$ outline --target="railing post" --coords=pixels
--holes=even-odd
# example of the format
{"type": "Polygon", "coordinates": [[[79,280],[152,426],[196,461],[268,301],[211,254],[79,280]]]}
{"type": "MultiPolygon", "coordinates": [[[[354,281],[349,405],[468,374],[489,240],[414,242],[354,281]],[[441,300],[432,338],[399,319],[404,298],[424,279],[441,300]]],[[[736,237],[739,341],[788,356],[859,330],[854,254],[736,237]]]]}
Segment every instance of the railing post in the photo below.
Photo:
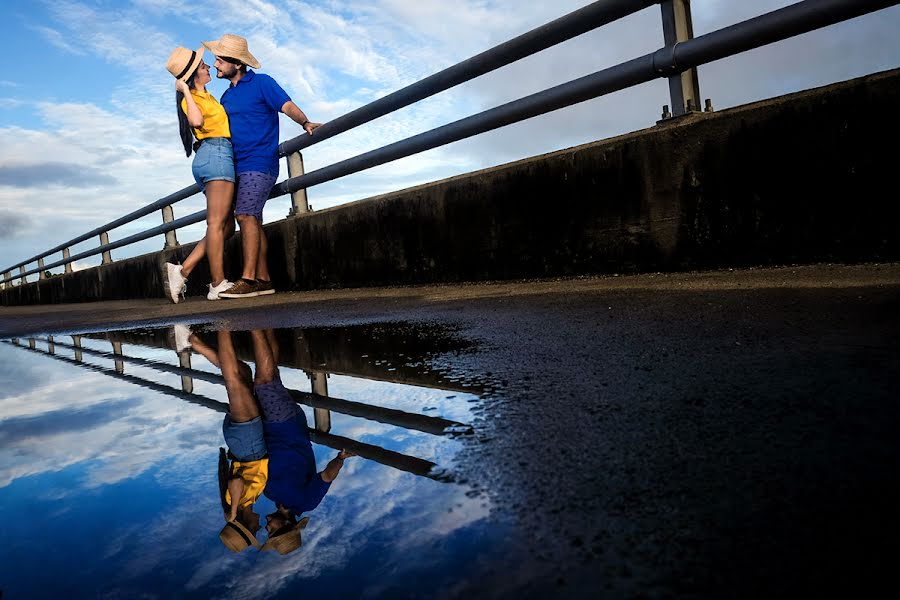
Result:
{"type": "MultiPolygon", "coordinates": [[[[309,212],[309,207],[306,188],[291,193],[292,206],[287,216],[293,216],[309,212]]],[[[300,152],[295,152],[287,156],[288,174],[290,178],[296,177],[305,174],[302,155],[300,152]]]]}
{"type": "Polygon", "coordinates": [[[44,264],[45,266],[44,260],[43,258],[39,258],[37,262],[38,262],[39,272],[39,280],[43,280],[46,279],[45,271],[44,264]]]}
{"type": "MultiPolygon", "coordinates": [[[[165,232],[165,242],[164,249],[174,248],[179,245],[176,236],[175,230],[165,232]]],[[[164,224],[174,221],[174,213],[171,205],[168,205],[162,208],[162,216],[164,224]]]]}
{"type": "Polygon", "coordinates": [[[53,336],[51,335],[52,336],[48,336],[48,354],[53,355],[55,355],[55,346],[53,336]]]}
{"type": "MultiPolygon", "coordinates": [[[[178,353],[179,363],[180,367],[188,369],[191,368],[191,363],[190,352],[184,351],[178,353]]],[[[182,375],[181,380],[182,390],[187,393],[193,393],[193,378],[187,375],[182,375]]]]}
{"type": "Polygon", "coordinates": [[[31,349],[35,349],[36,347],[36,343],[34,338],[29,338],[28,343],[29,348],[31,349]]]}
{"type": "Polygon", "coordinates": [[[25,269],[24,265],[19,267],[20,277],[20,284],[26,284],[27,282],[27,277],[23,274],[25,273],[25,269]]]}
{"type": "MultiPolygon", "coordinates": [[[[314,408],[314,425],[316,430],[327,433],[331,430],[330,410],[319,408],[314,408]]],[[[314,394],[328,397],[327,374],[323,372],[313,372],[310,376],[312,383],[312,390],[314,394]]]]}
{"type": "MultiPolygon", "coordinates": [[[[111,254],[109,250],[102,252],[102,265],[106,265],[112,263],[111,254]]],[[[101,245],[105,245],[109,244],[109,239],[108,232],[102,232],[100,235],[100,241],[101,245]]]]}
{"type": "MultiPolygon", "coordinates": [[[[117,356],[123,356],[122,343],[113,341],[112,343],[113,353],[117,356]]],[[[114,359],[115,367],[116,372],[120,374],[124,373],[124,362],[120,359],[114,359]]]]}
{"type": "Polygon", "coordinates": [[[75,346],[75,360],[82,363],[83,355],[81,349],[82,346],[81,341],[81,336],[71,336],[73,341],[73,345],[75,346]]]}
{"type": "MultiPolygon", "coordinates": [[[[73,272],[72,262],[67,262],[64,267],[64,273],[68,274],[73,272]]],[[[64,248],[62,253],[64,260],[69,260],[71,255],[70,254],[70,248],[64,248]]]]}
{"type": "MultiPolygon", "coordinates": [[[[664,39],[666,47],[692,39],[693,35],[690,0],[662,0],[661,5],[664,39]]],[[[677,117],[686,113],[701,110],[699,83],[696,68],[692,68],[668,78],[672,110],[672,115],[677,117]]]]}

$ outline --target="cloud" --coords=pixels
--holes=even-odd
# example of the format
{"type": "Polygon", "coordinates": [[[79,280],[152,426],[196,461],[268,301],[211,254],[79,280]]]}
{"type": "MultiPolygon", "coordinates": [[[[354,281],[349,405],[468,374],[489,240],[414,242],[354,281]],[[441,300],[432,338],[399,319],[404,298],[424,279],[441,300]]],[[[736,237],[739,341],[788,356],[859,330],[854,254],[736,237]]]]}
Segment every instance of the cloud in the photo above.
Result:
{"type": "Polygon", "coordinates": [[[26,105],[26,102],[22,100],[14,98],[0,98],[0,109],[13,109],[20,108],[26,105]]]}
{"type": "Polygon", "coordinates": [[[30,226],[30,219],[24,215],[5,210],[0,211],[0,239],[11,239],[21,235],[22,231],[30,226]]]}
{"type": "Polygon", "coordinates": [[[37,32],[51,44],[56,47],[68,53],[81,56],[86,55],[85,50],[81,47],[74,45],[59,31],[45,26],[33,26],[30,28],[37,32]]]}
{"type": "Polygon", "coordinates": [[[100,169],[68,163],[52,162],[24,165],[0,165],[0,185],[24,188],[36,187],[43,188],[49,185],[69,187],[87,187],[97,185],[116,185],[116,179],[100,169]]]}
{"type": "Polygon", "coordinates": [[[17,82],[6,80],[0,80],[0,87],[15,88],[21,87],[21,84],[17,82]]]}

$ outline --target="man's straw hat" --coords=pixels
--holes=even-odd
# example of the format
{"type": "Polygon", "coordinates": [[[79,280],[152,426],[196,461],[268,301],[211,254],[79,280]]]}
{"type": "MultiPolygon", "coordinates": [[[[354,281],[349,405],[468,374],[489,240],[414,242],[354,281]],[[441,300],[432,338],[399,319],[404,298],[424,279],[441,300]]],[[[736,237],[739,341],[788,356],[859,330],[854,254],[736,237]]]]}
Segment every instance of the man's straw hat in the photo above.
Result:
{"type": "Polygon", "coordinates": [[[211,53],[218,57],[233,58],[253,68],[260,68],[260,64],[254,56],[249,52],[248,47],[247,40],[242,37],[230,34],[223,34],[221,38],[217,41],[211,41],[202,43],[211,53]]]}
{"type": "Polygon", "coordinates": [[[166,66],[167,70],[177,79],[185,82],[190,77],[201,63],[204,52],[204,48],[199,48],[196,52],[183,47],[178,47],[172,53],[167,61],[166,66]]]}
{"type": "Polygon", "coordinates": [[[266,551],[273,550],[283,555],[297,550],[302,545],[301,535],[300,531],[306,527],[309,521],[309,517],[303,517],[300,521],[285,526],[273,533],[262,547],[260,551],[266,551]]]}

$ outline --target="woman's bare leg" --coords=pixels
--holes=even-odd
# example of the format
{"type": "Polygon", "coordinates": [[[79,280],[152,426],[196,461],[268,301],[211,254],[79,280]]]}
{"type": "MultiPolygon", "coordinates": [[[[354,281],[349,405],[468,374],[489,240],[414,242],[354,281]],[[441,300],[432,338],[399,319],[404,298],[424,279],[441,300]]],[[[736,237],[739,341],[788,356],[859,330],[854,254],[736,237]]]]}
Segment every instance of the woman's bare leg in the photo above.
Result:
{"type": "Polygon", "coordinates": [[[207,255],[209,261],[212,284],[217,285],[225,279],[223,263],[224,259],[224,241],[229,231],[234,232],[234,222],[231,216],[234,187],[233,181],[216,180],[205,183],[205,191],[207,198],[207,225],[206,236],[198,242],[194,249],[182,264],[182,276],[187,277],[197,264],[207,255]]]}
{"type": "Polygon", "coordinates": [[[206,251],[210,266],[210,270],[213,286],[218,285],[225,279],[223,261],[224,263],[224,242],[226,238],[229,220],[233,232],[234,224],[232,216],[232,207],[235,183],[223,180],[211,181],[206,184],[207,202],[207,218],[206,251]]]}

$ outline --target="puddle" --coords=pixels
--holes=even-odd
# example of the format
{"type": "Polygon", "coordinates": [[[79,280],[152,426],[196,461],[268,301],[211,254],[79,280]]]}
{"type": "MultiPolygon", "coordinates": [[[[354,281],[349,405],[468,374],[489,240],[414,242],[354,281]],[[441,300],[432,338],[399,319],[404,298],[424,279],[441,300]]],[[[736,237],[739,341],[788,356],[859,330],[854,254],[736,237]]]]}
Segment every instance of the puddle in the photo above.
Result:
{"type": "Polygon", "coordinates": [[[454,459],[470,437],[481,389],[430,367],[445,353],[471,351],[472,345],[445,328],[382,324],[357,327],[225,332],[195,326],[175,339],[173,328],[9,340],[0,343],[3,369],[0,429],[0,509],[5,513],[2,588],[10,598],[171,596],[186,597],[280,597],[311,593],[334,597],[373,597],[442,595],[479,572],[487,556],[503,553],[504,531],[486,520],[492,508],[480,482],[463,481],[454,474],[454,459]],[[231,401],[234,415],[247,408],[251,371],[257,379],[272,378],[274,362],[284,390],[273,400],[255,387],[266,421],[264,440],[271,446],[265,491],[248,508],[263,524],[252,541],[245,537],[255,517],[242,510],[238,535],[257,546],[293,535],[293,521],[310,517],[300,534],[302,546],[283,555],[250,547],[235,554],[218,537],[225,524],[220,490],[219,449],[226,447],[222,422],[231,401]],[[331,473],[341,449],[352,451],[316,508],[279,515],[277,504],[310,499],[309,490],[321,488],[320,473],[331,473]],[[298,458],[305,433],[312,442],[316,468],[307,480],[298,458]],[[266,515],[273,515],[282,529],[266,532],[266,515]],[[192,347],[177,352],[186,337],[192,347]]]}

